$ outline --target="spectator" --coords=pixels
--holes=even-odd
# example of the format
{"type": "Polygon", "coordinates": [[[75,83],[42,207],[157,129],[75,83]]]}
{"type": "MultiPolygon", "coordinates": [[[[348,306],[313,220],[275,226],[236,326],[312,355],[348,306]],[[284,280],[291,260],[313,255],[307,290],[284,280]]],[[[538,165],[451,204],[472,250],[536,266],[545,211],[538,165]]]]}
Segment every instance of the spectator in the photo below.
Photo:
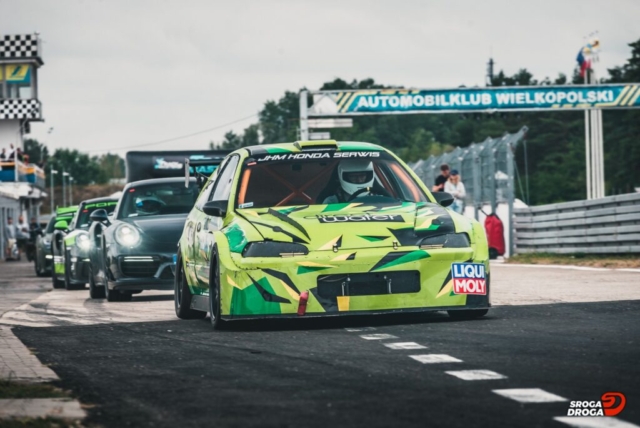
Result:
{"type": "Polygon", "coordinates": [[[7,159],[7,155],[6,150],[7,149],[3,148],[2,149],[0,152],[0,161],[6,161],[7,159]]]}
{"type": "Polygon", "coordinates": [[[17,148],[16,151],[16,157],[20,162],[24,162],[28,163],[28,159],[27,155],[23,154],[22,150],[21,148],[17,148]],[[26,157],[26,161],[25,159],[26,157]]]}
{"type": "Polygon", "coordinates": [[[432,191],[437,192],[441,192],[445,191],[444,188],[445,184],[447,181],[449,177],[450,173],[449,166],[446,164],[442,164],[440,168],[441,172],[441,174],[437,177],[435,181],[435,185],[433,186],[432,191]]]}
{"type": "Polygon", "coordinates": [[[35,241],[35,237],[39,234],[41,233],[41,227],[39,223],[36,218],[37,217],[32,217],[30,221],[29,228],[30,235],[30,239],[35,241]]]}
{"type": "Polygon", "coordinates": [[[4,228],[5,252],[5,258],[7,259],[11,258],[12,254],[11,253],[13,244],[15,243],[17,236],[17,231],[16,227],[13,223],[13,218],[9,216],[7,219],[7,223],[4,228]]]}
{"type": "Polygon", "coordinates": [[[16,238],[17,238],[19,248],[24,250],[27,242],[30,236],[29,229],[30,229],[29,224],[27,224],[23,215],[21,214],[18,219],[16,238]]]}
{"type": "Polygon", "coordinates": [[[464,199],[466,195],[465,187],[460,178],[459,172],[455,169],[450,171],[450,175],[448,180],[444,186],[444,191],[451,194],[454,198],[454,203],[450,206],[456,213],[462,214],[464,209],[464,199]]]}
{"type": "Polygon", "coordinates": [[[10,148],[8,152],[7,151],[6,160],[9,161],[14,161],[14,151],[15,153],[14,145],[12,144],[10,144],[10,148]]]}

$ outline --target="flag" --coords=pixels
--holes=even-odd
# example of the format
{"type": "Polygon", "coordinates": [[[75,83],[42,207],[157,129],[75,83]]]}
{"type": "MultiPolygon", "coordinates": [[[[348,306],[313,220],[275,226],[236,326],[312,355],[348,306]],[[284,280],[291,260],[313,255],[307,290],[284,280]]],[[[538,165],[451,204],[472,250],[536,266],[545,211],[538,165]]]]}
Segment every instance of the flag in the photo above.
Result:
{"type": "Polygon", "coordinates": [[[580,69],[580,76],[583,77],[585,76],[586,70],[591,69],[591,60],[585,56],[583,52],[585,48],[581,48],[578,54],[576,59],[579,65],[580,69]]]}

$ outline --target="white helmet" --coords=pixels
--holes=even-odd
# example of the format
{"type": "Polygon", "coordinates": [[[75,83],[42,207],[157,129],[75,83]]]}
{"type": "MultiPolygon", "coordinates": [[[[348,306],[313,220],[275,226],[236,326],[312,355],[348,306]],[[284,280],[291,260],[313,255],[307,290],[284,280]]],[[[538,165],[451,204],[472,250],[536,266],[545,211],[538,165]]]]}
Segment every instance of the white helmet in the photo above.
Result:
{"type": "Polygon", "coordinates": [[[374,182],[374,171],[372,163],[367,160],[343,160],[338,167],[338,176],[342,188],[348,195],[352,195],[359,190],[372,187],[374,182]]]}

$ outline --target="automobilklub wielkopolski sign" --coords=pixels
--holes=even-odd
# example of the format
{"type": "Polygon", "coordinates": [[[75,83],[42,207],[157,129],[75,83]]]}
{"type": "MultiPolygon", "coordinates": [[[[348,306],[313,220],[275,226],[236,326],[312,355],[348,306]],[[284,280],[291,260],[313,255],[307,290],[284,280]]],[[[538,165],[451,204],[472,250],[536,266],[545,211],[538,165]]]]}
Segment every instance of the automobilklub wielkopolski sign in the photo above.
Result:
{"type": "Polygon", "coordinates": [[[309,110],[309,116],[325,116],[369,114],[471,112],[488,112],[500,110],[515,111],[606,108],[640,108],[640,84],[619,85],[587,85],[479,88],[437,89],[396,89],[345,91],[322,91],[313,93],[314,103],[309,110]]]}

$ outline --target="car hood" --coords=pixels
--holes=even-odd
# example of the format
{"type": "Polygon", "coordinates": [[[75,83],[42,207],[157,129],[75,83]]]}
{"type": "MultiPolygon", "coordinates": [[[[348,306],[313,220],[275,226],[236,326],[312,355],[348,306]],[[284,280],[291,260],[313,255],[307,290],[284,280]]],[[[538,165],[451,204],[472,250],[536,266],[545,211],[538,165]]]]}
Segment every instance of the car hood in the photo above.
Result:
{"type": "Polygon", "coordinates": [[[177,214],[173,215],[169,215],[142,217],[133,217],[125,219],[119,221],[135,226],[141,233],[143,240],[147,241],[150,240],[156,242],[168,243],[176,245],[180,238],[188,214],[177,214]]]}
{"type": "Polygon", "coordinates": [[[455,225],[450,211],[436,204],[403,202],[390,204],[376,203],[377,204],[353,203],[253,209],[237,209],[238,213],[255,227],[265,240],[303,243],[312,251],[330,251],[337,247],[341,249],[352,249],[419,245],[420,241],[426,237],[455,232],[455,225]]]}

